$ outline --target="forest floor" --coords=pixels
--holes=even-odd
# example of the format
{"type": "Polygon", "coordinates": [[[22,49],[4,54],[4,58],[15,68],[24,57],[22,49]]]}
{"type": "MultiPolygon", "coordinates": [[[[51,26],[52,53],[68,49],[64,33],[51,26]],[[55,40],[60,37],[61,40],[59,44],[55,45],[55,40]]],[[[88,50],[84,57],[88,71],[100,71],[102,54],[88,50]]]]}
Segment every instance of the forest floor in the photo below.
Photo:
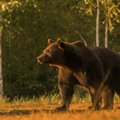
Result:
{"type": "Polygon", "coordinates": [[[30,102],[18,103],[17,102],[11,103],[4,103],[0,104],[0,120],[120,120],[120,105],[119,103],[115,103],[114,108],[113,110],[105,110],[93,111],[88,109],[88,107],[90,104],[89,100],[88,102],[84,101],[85,102],[76,103],[72,102],[70,106],[69,111],[65,112],[53,112],[54,108],[55,108],[60,105],[56,103],[49,103],[43,102],[43,103],[36,101],[38,102],[32,102],[28,101],[30,102]]]}

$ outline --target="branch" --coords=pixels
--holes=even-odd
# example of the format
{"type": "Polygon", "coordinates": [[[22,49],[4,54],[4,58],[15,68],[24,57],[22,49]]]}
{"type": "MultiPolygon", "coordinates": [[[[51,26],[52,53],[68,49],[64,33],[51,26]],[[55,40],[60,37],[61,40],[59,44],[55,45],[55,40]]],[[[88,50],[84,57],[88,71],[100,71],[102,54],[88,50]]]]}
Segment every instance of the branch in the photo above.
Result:
{"type": "Polygon", "coordinates": [[[86,41],[80,33],[76,30],[75,31],[79,36],[86,46],[88,46],[86,41]]]}

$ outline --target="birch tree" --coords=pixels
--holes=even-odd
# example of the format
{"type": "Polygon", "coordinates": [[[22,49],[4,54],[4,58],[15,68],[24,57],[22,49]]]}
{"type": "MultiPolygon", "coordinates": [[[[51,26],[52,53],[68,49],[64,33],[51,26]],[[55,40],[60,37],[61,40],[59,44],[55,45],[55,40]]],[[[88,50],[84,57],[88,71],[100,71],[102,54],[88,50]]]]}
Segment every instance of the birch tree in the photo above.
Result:
{"type": "MultiPolygon", "coordinates": [[[[105,16],[105,47],[108,48],[108,21],[109,17],[108,12],[106,9],[105,16]]],[[[109,4],[106,4],[106,8],[108,5],[109,4]]]]}
{"type": "Polygon", "coordinates": [[[2,74],[2,41],[1,37],[2,35],[0,31],[0,98],[2,98],[3,94],[3,80],[2,77],[3,79],[2,74]]]}
{"type": "Polygon", "coordinates": [[[104,24],[105,22],[105,47],[107,48],[108,47],[109,39],[109,32],[111,32],[114,28],[114,22],[116,22],[120,23],[120,11],[119,6],[120,2],[118,2],[116,1],[117,4],[115,4],[113,0],[101,0],[101,3],[104,9],[105,18],[104,22],[105,20],[104,24]]]}
{"type": "Polygon", "coordinates": [[[101,22],[104,23],[105,27],[105,33],[104,37],[105,35],[104,39],[105,47],[109,47],[108,46],[109,39],[108,41],[109,36],[109,32],[113,32],[112,31],[114,28],[114,23],[120,23],[120,2],[119,0],[113,1],[115,0],[84,0],[85,3],[87,7],[86,6],[85,11],[86,11],[88,12],[84,12],[88,14],[89,12],[89,15],[93,15],[93,12],[95,8],[96,8],[96,46],[99,46],[100,41],[99,40],[100,33],[99,28],[99,24],[101,24],[100,21],[100,12],[101,10],[103,14],[101,15],[104,16],[104,20],[101,22]],[[95,5],[96,7],[94,7],[95,5]]]}
{"type": "Polygon", "coordinates": [[[96,46],[99,46],[99,19],[100,13],[99,6],[100,8],[99,4],[99,0],[96,1],[97,6],[97,10],[96,19],[96,46]]]}

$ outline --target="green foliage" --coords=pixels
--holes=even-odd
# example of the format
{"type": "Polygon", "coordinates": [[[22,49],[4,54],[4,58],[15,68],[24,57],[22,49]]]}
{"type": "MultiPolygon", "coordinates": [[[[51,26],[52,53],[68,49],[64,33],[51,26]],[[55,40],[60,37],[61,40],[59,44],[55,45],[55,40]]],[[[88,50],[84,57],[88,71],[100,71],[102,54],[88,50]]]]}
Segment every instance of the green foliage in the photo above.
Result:
{"type": "MultiPolygon", "coordinates": [[[[100,42],[103,47],[104,45],[104,36],[105,36],[103,31],[105,31],[104,28],[106,22],[108,24],[109,34],[110,38],[109,36],[109,43],[108,43],[110,48],[115,50],[120,51],[120,49],[119,44],[117,44],[120,40],[119,41],[120,35],[120,31],[119,33],[120,29],[117,27],[120,27],[120,2],[119,0],[113,1],[115,0],[99,0],[100,4],[100,9],[99,7],[100,13],[100,42]],[[116,36],[118,37],[115,37],[116,36]]],[[[78,8],[80,12],[81,13],[86,14],[90,16],[94,17],[96,16],[97,2],[98,1],[92,0],[82,0],[82,6],[81,4],[77,5],[79,6],[78,8]]]]}
{"type": "MultiPolygon", "coordinates": [[[[99,0],[100,4],[100,8],[99,8],[102,13],[106,18],[106,16],[108,17],[108,21],[109,29],[111,32],[114,28],[114,23],[116,23],[116,21],[119,25],[120,21],[120,14],[119,16],[120,12],[120,4],[119,0],[113,1],[115,0],[99,0]]],[[[82,9],[84,9],[84,13],[86,13],[88,15],[92,16],[94,13],[97,7],[96,2],[97,1],[91,0],[83,0],[85,4],[86,5],[82,6],[82,9]]],[[[103,24],[105,21],[105,17],[103,22],[102,20],[103,24]]],[[[81,10],[81,5],[80,8],[81,10]]]]}
{"type": "MultiPolygon", "coordinates": [[[[41,53],[43,48],[47,45],[47,39],[50,38],[55,40],[59,37],[63,39],[72,41],[81,39],[81,34],[89,45],[94,45],[95,35],[95,16],[91,17],[81,13],[82,9],[78,9],[84,6],[83,1],[75,0],[69,0],[65,1],[61,0],[47,0],[49,1],[41,0],[9,0],[7,1],[0,2],[0,9],[1,15],[0,22],[1,26],[0,27],[0,31],[2,31],[2,44],[3,66],[4,92],[8,97],[12,98],[16,96],[20,97],[21,96],[37,96],[45,94],[49,94],[54,93],[58,91],[57,84],[57,72],[55,68],[49,67],[46,65],[39,65],[36,60],[36,57],[41,53]]],[[[120,38],[119,27],[117,23],[115,23],[116,28],[111,33],[111,39],[113,42],[109,43],[111,47],[116,50],[120,51],[119,44],[113,46],[114,41],[120,41],[119,38],[120,38]]],[[[101,24],[101,42],[103,38],[103,27],[101,24]]]]}

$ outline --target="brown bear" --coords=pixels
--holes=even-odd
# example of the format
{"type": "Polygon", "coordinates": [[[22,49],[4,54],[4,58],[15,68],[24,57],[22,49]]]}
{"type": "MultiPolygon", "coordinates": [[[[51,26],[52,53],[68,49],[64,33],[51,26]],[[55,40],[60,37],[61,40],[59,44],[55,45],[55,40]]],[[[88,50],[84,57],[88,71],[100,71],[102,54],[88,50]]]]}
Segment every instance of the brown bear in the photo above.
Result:
{"type": "MultiPolygon", "coordinates": [[[[58,66],[58,84],[60,95],[62,100],[62,104],[61,106],[56,108],[55,111],[64,111],[68,110],[70,104],[74,93],[75,91],[74,92],[74,87],[77,85],[79,85],[79,83],[75,76],[74,76],[72,72],[67,70],[67,71],[64,69],[60,67],[60,69],[58,66]]],[[[85,45],[83,43],[79,41],[75,41],[75,42],[70,43],[77,46],[80,46],[85,45]]],[[[53,43],[52,42],[49,38],[48,43],[49,44],[53,43]]]]}
{"type": "MultiPolygon", "coordinates": [[[[74,89],[76,85],[80,85],[80,84],[76,78],[71,71],[66,70],[61,67],[59,68],[58,66],[58,85],[60,93],[60,95],[62,100],[62,104],[61,106],[56,108],[55,111],[63,111],[68,110],[70,104],[74,93],[75,92],[74,89]]],[[[76,41],[71,43],[72,44],[79,47],[80,46],[85,45],[80,41],[76,41]]],[[[48,40],[48,44],[54,43],[50,40],[48,40]]]]}
{"type": "MultiPolygon", "coordinates": [[[[72,97],[74,93],[74,87],[77,85],[81,85],[71,71],[65,70],[65,69],[61,67],[59,68],[58,66],[58,84],[60,93],[62,100],[62,106],[59,107],[54,110],[60,111],[64,111],[68,109],[71,102],[72,97]]],[[[79,47],[84,46],[86,45],[84,44],[80,41],[76,41],[69,44],[75,45],[75,47],[79,47]]],[[[102,102],[102,99],[100,99],[97,104],[97,106],[99,109],[102,102]]],[[[107,94],[105,90],[104,93],[103,91],[104,95],[102,98],[104,99],[107,94]]],[[[54,42],[49,39],[48,42],[49,45],[54,42]]],[[[105,99],[104,104],[105,104],[107,103],[105,99]]],[[[93,96],[91,92],[91,97],[93,96]]],[[[91,106],[87,107],[90,108],[91,108],[91,106]]],[[[108,95],[107,99],[109,97],[108,95]]]]}
{"type": "MultiPolygon", "coordinates": [[[[58,111],[64,111],[68,109],[72,99],[72,97],[74,93],[74,88],[76,85],[80,85],[80,84],[76,78],[71,71],[68,71],[68,68],[66,71],[64,68],[56,66],[58,67],[58,84],[60,95],[62,99],[62,104],[61,106],[56,108],[55,110],[58,111]]],[[[84,45],[86,45],[81,42],[82,41],[74,41],[76,42],[72,42],[71,44],[77,46],[75,47],[80,47],[84,45]]],[[[49,45],[54,42],[49,39],[48,41],[48,45],[49,45]]],[[[37,58],[38,60],[40,56],[38,56],[37,58]]],[[[101,102],[102,101],[98,102],[101,103],[101,102]]],[[[91,107],[92,106],[88,107],[91,108],[91,107]]],[[[99,104],[98,106],[100,107],[99,104]]]]}
{"type": "MultiPolygon", "coordinates": [[[[118,60],[120,59],[118,56],[116,58],[113,52],[107,49],[103,48],[92,48],[94,47],[89,48],[82,45],[78,49],[77,47],[72,45],[69,43],[62,42],[58,41],[60,42],[52,43],[44,50],[44,51],[42,55],[38,57],[39,62],[51,64],[60,68],[62,68],[62,70],[69,71],[70,71],[76,76],[80,83],[81,84],[89,89],[92,96],[92,101],[94,98],[94,96],[99,86],[102,81],[104,75],[102,74],[106,74],[109,69],[109,63],[111,63],[111,61],[118,61],[118,66],[119,65],[119,61],[118,60]],[[107,58],[103,57],[106,56],[112,57],[112,59],[107,65],[107,60],[103,60],[107,58]],[[104,52],[108,54],[104,54],[104,52]],[[104,55],[102,57],[102,53],[104,55]],[[83,79],[80,78],[82,77],[83,79]]],[[[113,96],[114,96],[115,86],[114,84],[111,84],[112,78],[108,76],[109,80],[107,80],[105,84],[106,84],[104,88],[106,92],[104,92],[106,95],[105,96],[109,95],[109,99],[110,98],[105,104],[107,105],[104,107],[112,108],[113,96]],[[108,92],[110,94],[107,94],[106,94],[108,92]]],[[[110,65],[111,67],[115,65],[110,65]]],[[[112,73],[111,69],[110,70],[112,73]]],[[[116,75],[118,75],[117,73],[116,75]]],[[[116,65],[115,66],[116,68],[116,65]]]]}
{"type": "MultiPolygon", "coordinates": [[[[71,71],[65,70],[65,69],[61,67],[59,68],[58,66],[58,84],[60,95],[62,100],[62,104],[61,106],[56,108],[55,111],[64,111],[68,110],[70,104],[74,93],[75,92],[74,89],[76,85],[80,85],[80,84],[76,78],[71,71]]],[[[83,46],[84,44],[80,41],[77,41],[70,43],[74,45],[77,46],[83,46]]],[[[54,42],[49,39],[48,40],[48,45],[50,45],[50,44],[54,42]]],[[[36,58],[39,59],[39,56],[36,58]]]]}

